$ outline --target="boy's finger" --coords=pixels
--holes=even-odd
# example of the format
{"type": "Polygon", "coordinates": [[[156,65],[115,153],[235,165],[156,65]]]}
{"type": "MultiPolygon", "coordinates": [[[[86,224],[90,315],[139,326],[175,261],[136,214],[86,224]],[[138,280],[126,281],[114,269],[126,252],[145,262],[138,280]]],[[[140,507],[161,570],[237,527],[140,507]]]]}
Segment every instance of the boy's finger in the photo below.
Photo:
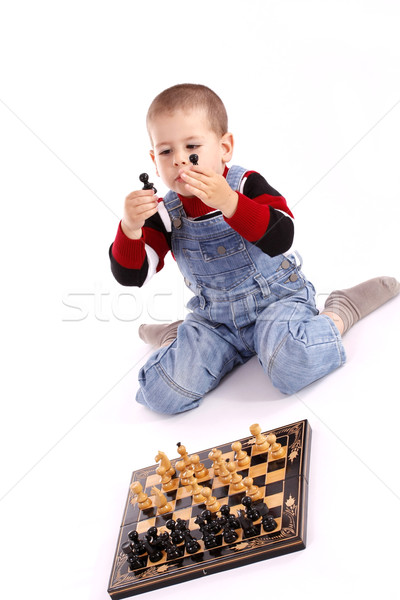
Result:
{"type": "Polygon", "coordinates": [[[200,173],[192,173],[190,170],[189,172],[185,171],[186,172],[182,172],[180,176],[181,176],[182,180],[193,185],[197,185],[202,183],[205,184],[208,178],[204,174],[200,173]]]}
{"type": "Polygon", "coordinates": [[[210,169],[204,169],[203,167],[199,166],[194,166],[192,165],[189,170],[185,172],[193,173],[201,175],[203,175],[206,177],[211,177],[214,173],[215,172],[210,169]]]}
{"type": "Polygon", "coordinates": [[[126,199],[138,198],[147,197],[151,198],[156,197],[156,195],[153,190],[136,190],[127,195],[126,199]]]}

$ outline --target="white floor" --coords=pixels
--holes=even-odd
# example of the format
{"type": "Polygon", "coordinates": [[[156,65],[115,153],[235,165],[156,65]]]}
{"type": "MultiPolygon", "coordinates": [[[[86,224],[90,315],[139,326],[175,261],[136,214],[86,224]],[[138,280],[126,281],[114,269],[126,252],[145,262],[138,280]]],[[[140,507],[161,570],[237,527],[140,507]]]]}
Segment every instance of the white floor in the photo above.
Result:
{"type": "Polygon", "coordinates": [[[399,255],[400,46],[397,39],[400,8],[397,1],[336,1],[162,2],[22,1],[4,3],[0,20],[0,151],[2,290],[1,298],[2,388],[0,510],[2,599],[104,600],[131,471],[153,463],[158,448],[172,456],[179,440],[192,452],[247,436],[250,423],[259,422],[265,430],[306,418],[313,429],[308,520],[308,547],[304,551],[153,592],[150,598],[212,598],[255,596],[309,598],[398,598],[398,561],[400,480],[398,463],[400,298],[392,301],[353,328],[346,336],[347,365],[292,397],[284,397],[272,387],[255,359],[226,378],[196,411],[169,418],[152,413],[134,403],[137,373],[150,351],[136,336],[139,322],[171,321],[184,315],[185,292],[173,260],[145,290],[124,289],[113,280],[108,264],[108,248],[114,237],[125,196],[138,186],[138,173],[147,170],[154,179],[143,120],[148,103],[161,89],[182,81],[204,82],[224,97],[237,143],[234,162],[261,171],[286,198],[296,217],[296,248],[303,256],[305,273],[315,283],[320,306],[329,291],[384,273],[400,278],[399,255]]]}

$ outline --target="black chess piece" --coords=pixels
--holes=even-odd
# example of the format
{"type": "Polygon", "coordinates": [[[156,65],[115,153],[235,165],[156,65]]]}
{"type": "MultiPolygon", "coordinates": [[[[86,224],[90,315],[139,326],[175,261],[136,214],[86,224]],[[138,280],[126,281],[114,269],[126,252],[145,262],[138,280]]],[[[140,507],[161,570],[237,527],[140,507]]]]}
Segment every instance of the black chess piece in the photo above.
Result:
{"type": "Polygon", "coordinates": [[[230,528],[233,529],[240,529],[240,525],[239,521],[236,517],[235,515],[230,512],[230,507],[225,504],[221,506],[220,511],[221,515],[225,516],[227,519],[230,528]]]}
{"type": "Polygon", "coordinates": [[[236,531],[233,529],[229,527],[228,523],[224,526],[223,533],[223,538],[225,543],[229,544],[234,542],[238,539],[238,535],[236,531]]]}
{"type": "Polygon", "coordinates": [[[127,561],[129,565],[130,570],[134,570],[136,571],[145,567],[146,565],[145,560],[140,558],[138,555],[134,554],[131,556],[127,556],[127,561]]]}
{"type": "Polygon", "coordinates": [[[263,527],[266,532],[270,532],[274,531],[277,527],[277,524],[275,520],[272,516],[273,515],[265,515],[262,519],[262,521],[263,527]]]}
{"type": "Polygon", "coordinates": [[[185,522],[182,518],[177,518],[176,521],[176,529],[180,531],[185,531],[187,528],[186,520],[185,522]]]}
{"type": "Polygon", "coordinates": [[[145,536],[146,540],[150,543],[152,547],[161,551],[166,548],[166,543],[169,538],[168,532],[164,532],[158,535],[157,527],[153,526],[147,530],[147,532],[145,536]]]}
{"type": "Polygon", "coordinates": [[[215,534],[219,532],[221,529],[221,527],[219,523],[217,518],[214,518],[210,510],[206,509],[201,512],[201,517],[206,521],[208,528],[210,532],[215,534]]]}
{"type": "Polygon", "coordinates": [[[262,500],[259,500],[255,502],[254,501],[253,505],[259,513],[261,517],[268,515],[269,511],[267,504],[262,500]]]}
{"type": "Polygon", "coordinates": [[[209,531],[207,525],[203,530],[202,534],[202,538],[204,542],[204,545],[205,549],[210,549],[218,545],[216,535],[212,533],[209,531]]]}
{"type": "Polygon", "coordinates": [[[173,560],[181,557],[182,553],[175,544],[172,543],[171,539],[170,539],[167,544],[166,548],[167,554],[167,560],[173,560]]]}
{"type": "Polygon", "coordinates": [[[133,550],[130,542],[125,542],[121,547],[122,551],[127,555],[127,560],[130,570],[137,570],[143,568],[145,565],[145,560],[140,558],[138,554],[133,550]]]}
{"type": "Polygon", "coordinates": [[[146,541],[148,540],[144,541],[144,545],[149,558],[150,562],[157,562],[162,559],[163,554],[161,550],[154,546],[148,541],[146,541]]]}
{"type": "Polygon", "coordinates": [[[259,519],[260,517],[260,512],[253,506],[253,502],[251,498],[249,496],[245,496],[242,500],[242,505],[245,506],[246,513],[246,517],[250,519],[253,522],[259,519]]]}
{"type": "Polygon", "coordinates": [[[195,519],[195,523],[198,524],[201,531],[206,528],[207,528],[207,524],[205,519],[202,516],[198,515],[195,519]]]}
{"type": "Polygon", "coordinates": [[[148,529],[146,534],[145,536],[147,540],[151,543],[155,543],[157,539],[158,535],[157,534],[157,527],[153,526],[148,529]]]}
{"type": "Polygon", "coordinates": [[[198,165],[198,158],[199,158],[197,154],[191,154],[189,157],[190,162],[194,165],[198,165]]]}
{"type": "Polygon", "coordinates": [[[216,520],[219,526],[219,531],[225,527],[228,523],[228,520],[226,516],[223,515],[219,517],[216,520]]]}
{"type": "Polygon", "coordinates": [[[192,537],[189,530],[187,529],[182,533],[184,533],[185,541],[185,548],[188,553],[189,554],[193,554],[197,552],[200,548],[200,545],[196,539],[192,537]]]}
{"type": "Polygon", "coordinates": [[[149,177],[147,173],[143,173],[139,175],[139,180],[144,184],[142,189],[145,190],[153,189],[155,195],[157,192],[157,191],[153,184],[154,183],[149,182],[149,177]]]}
{"type": "Polygon", "coordinates": [[[178,529],[176,529],[176,523],[173,519],[169,519],[166,523],[166,526],[171,532],[170,536],[173,543],[173,544],[178,545],[184,542],[184,537],[182,531],[178,529]]]}
{"type": "Polygon", "coordinates": [[[257,530],[250,519],[246,517],[242,510],[238,510],[238,518],[245,538],[250,537],[257,535],[257,530]]]}
{"type": "Polygon", "coordinates": [[[131,540],[131,544],[133,547],[135,552],[140,555],[145,553],[145,548],[142,540],[139,539],[138,531],[134,530],[129,532],[128,533],[128,539],[131,540]]]}

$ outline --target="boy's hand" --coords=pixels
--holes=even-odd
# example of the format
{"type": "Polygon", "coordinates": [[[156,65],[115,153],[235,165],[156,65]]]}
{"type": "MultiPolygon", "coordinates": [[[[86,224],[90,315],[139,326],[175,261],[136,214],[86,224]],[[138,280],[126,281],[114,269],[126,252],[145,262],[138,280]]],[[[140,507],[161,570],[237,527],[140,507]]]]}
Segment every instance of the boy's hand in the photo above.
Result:
{"type": "Polygon", "coordinates": [[[139,190],[133,192],[126,197],[123,217],[121,223],[121,228],[125,235],[131,239],[139,239],[142,235],[142,228],[146,220],[157,212],[158,208],[158,197],[155,195],[153,190],[139,190]]]}
{"type": "Polygon", "coordinates": [[[197,197],[210,207],[220,210],[226,218],[232,217],[236,210],[238,202],[238,195],[229,185],[223,175],[220,175],[209,169],[205,170],[198,166],[194,166],[187,170],[181,170],[180,175],[185,184],[189,193],[197,197]]]}

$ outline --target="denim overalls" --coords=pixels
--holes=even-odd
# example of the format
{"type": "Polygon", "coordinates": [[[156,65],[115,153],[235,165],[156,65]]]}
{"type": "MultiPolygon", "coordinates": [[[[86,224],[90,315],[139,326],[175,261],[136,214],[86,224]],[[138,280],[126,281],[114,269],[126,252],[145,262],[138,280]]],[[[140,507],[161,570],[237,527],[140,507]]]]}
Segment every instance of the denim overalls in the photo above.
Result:
{"type": "MultiPolygon", "coordinates": [[[[332,320],[318,313],[314,299],[315,290],[302,273],[294,254],[271,257],[243,238],[228,225],[221,214],[202,220],[195,221],[188,218],[176,193],[171,191],[162,199],[172,221],[172,250],[187,285],[195,295],[187,304],[191,312],[179,327],[177,338],[173,343],[156,351],[139,373],[140,388],[136,400],[159,412],[171,414],[195,408],[206,393],[216,387],[224,375],[237,365],[242,364],[257,354],[259,361],[275,386],[283,393],[292,394],[345,363],[345,354],[339,333],[332,320]]],[[[228,171],[227,180],[232,189],[238,190],[246,168],[232,166],[228,171]]]]}

